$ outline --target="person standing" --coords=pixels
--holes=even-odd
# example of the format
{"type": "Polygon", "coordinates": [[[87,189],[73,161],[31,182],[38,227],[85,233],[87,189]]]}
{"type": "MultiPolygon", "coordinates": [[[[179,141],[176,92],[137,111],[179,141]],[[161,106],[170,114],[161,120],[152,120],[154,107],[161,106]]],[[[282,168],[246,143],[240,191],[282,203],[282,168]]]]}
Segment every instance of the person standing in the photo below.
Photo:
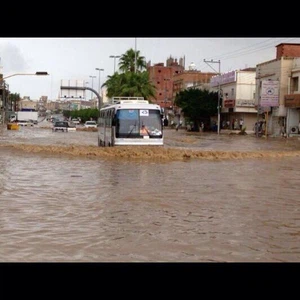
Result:
{"type": "Polygon", "coordinates": [[[234,130],[238,130],[238,121],[236,118],[234,121],[234,130]]]}
{"type": "Polygon", "coordinates": [[[244,123],[244,122],[242,118],[241,118],[239,122],[239,127],[241,131],[244,123]]]}
{"type": "Polygon", "coordinates": [[[203,132],[204,132],[204,122],[201,122],[200,127],[200,131],[203,132]]]}
{"type": "Polygon", "coordinates": [[[228,120],[227,119],[226,124],[227,129],[230,129],[230,121],[228,120]]]}

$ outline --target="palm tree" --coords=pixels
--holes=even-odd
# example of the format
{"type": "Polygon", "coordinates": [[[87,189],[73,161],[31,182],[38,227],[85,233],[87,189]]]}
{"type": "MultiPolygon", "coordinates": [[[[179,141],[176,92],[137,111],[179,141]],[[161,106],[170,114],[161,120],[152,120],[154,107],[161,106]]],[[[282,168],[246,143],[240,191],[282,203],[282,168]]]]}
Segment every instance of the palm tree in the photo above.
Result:
{"type": "Polygon", "coordinates": [[[144,56],[140,56],[140,51],[138,50],[136,51],[131,48],[132,49],[127,50],[125,54],[121,55],[121,57],[119,60],[119,70],[125,73],[126,72],[132,72],[132,73],[136,71],[142,71],[146,69],[147,65],[144,56]],[[136,69],[135,66],[135,61],[136,63],[136,69]]]}
{"type": "Polygon", "coordinates": [[[140,51],[134,51],[133,49],[129,49],[126,53],[121,56],[119,63],[119,69],[122,73],[115,72],[112,76],[108,76],[108,78],[106,82],[102,84],[102,87],[106,86],[107,90],[107,97],[111,98],[112,97],[143,97],[148,100],[151,97],[155,98],[155,91],[156,87],[150,82],[149,78],[149,74],[146,68],[146,62],[144,57],[140,55],[140,51]],[[135,66],[135,60],[136,62],[136,69],[135,66]]]}
{"type": "Polygon", "coordinates": [[[155,87],[149,80],[149,73],[146,71],[137,73],[128,72],[120,74],[115,73],[113,76],[107,76],[110,78],[101,86],[107,86],[107,95],[109,98],[114,96],[135,97],[143,97],[147,99],[155,96],[155,87]]]}
{"type": "Polygon", "coordinates": [[[150,97],[154,97],[155,95],[155,87],[149,80],[149,73],[146,71],[138,73],[132,73],[130,72],[124,73],[124,79],[123,84],[121,87],[121,92],[123,96],[134,97],[132,96],[139,97],[145,97],[143,98],[147,99],[150,97]]]}
{"type": "Polygon", "coordinates": [[[121,75],[116,72],[112,76],[108,76],[108,79],[103,83],[101,87],[106,87],[107,89],[107,97],[120,96],[121,96],[120,92],[120,88],[123,84],[123,79],[121,75]]]}
{"type": "Polygon", "coordinates": [[[10,98],[11,105],[14,111],[15,109],[16,111],[17,106],[19,106],[18,104],[20,100],[20,94],[18,93],[10,93],[9,96],[9,100],[10,98]]]}

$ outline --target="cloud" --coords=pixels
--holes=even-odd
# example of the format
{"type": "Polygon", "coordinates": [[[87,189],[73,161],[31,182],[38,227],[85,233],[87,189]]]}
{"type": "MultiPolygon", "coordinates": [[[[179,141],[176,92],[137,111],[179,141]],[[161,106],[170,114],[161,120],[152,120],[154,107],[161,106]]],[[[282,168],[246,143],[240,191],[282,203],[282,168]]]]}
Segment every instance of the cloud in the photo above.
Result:
{"type": "Polygon", "coordinates": [[[0,45],[0,59],[1,57],[0,65],[3,66],[3,72],[6,74],[14,72],[20,72],[25,71],[28,67],[28,66],[20,50],[17,46],[7,43],[8,44],[4,44],[0,45]]]}

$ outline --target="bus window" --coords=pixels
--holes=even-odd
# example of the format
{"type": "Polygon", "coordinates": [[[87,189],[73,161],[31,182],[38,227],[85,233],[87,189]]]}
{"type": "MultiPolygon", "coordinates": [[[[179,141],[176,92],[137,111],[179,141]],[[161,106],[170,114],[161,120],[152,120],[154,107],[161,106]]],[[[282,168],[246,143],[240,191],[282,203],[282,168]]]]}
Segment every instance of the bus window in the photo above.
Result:
{"type": "Polygon", "coordinates": [[[135,137],[138,135],[139,125],[139,117],[138,110],[136,109],[122,109],[117,111],[116,117],[117,121],[116,136],[119,137],[135,137]]]}
{"type": "Polygon", "coordinates": [[[140,123],[141,127],[143,124],[147,129],[148,127],[149,136],[161,136],[162,134],[162,122],[160,112],[159,110],[148,110],[146,114],[145,109],[140,115],[140,123]]]}

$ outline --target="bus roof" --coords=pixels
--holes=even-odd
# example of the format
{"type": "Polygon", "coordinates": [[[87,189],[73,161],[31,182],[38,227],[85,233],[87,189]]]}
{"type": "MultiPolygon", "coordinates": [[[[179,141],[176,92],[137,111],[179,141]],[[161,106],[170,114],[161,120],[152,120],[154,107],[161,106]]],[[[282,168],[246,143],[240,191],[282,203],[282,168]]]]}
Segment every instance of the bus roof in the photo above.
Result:
{"type": "Polygon", "coordinates": [[[120,103],[124,101],[136,101],[134,102],[139,101],[147,101],[149,100],[145,100],[144,97],[124,97],[120,96],[122,97],[113,97],[111,98],[111,102],[112,104],[116,103],[120,103]]]}
{"type": "Polygon", "coordinates": [[[143,102],[137,101],[133,101],[129,102],[124,100],[125,102],[122,101],[121,103],[108,104],[102,107],[101,110],[105,110],[113,107],[116,109],[154,109],[161,110],[161,107],[157,104],[152,104],[145,100],[143,102]]]}
{"type": "Polygon", "coordinates": [[[121,100],[114,102],[114,104],[118,104],[131,103],[144,103],[148,104],[150,102],[147,100],[130,100],[126,99],[128,100],[121,100]]]}

